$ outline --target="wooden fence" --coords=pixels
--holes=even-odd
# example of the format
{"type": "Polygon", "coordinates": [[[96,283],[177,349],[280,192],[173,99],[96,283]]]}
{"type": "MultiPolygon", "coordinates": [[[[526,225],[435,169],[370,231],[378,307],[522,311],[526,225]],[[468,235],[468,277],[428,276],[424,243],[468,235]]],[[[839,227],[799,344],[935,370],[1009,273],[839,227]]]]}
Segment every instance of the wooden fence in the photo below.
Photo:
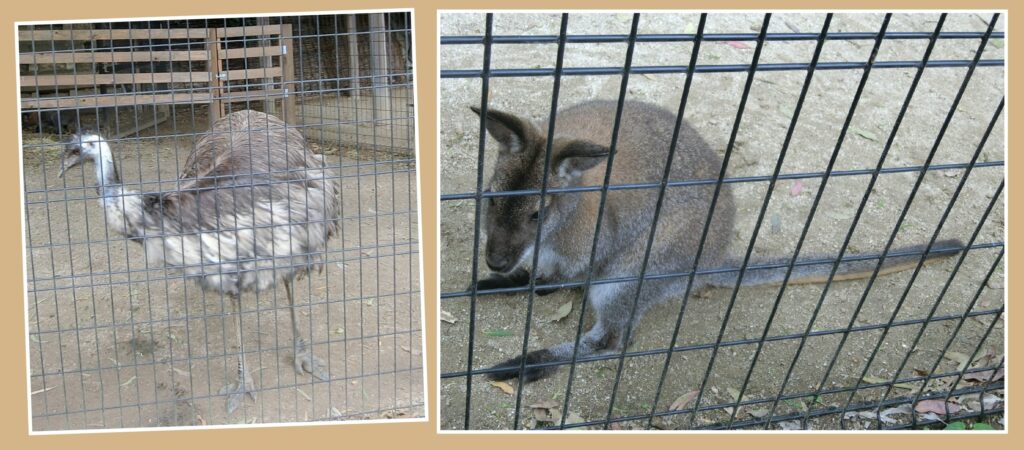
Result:
{"type": "Polygon", "coordinates": [[[278,114],[286,118],[295,112],[294,50],[290,24],[268,25],[204,28],[19,30],[20,51],[19,56],[22,111],[55,110],[209,103],[211,121],[224,116],[226,103],[240,101],[265,101],[265,110],[277,113],[278,101],[282,110],[278,114]],[[134,70],[136,63],[147,63],[152,70],[142,73],[134,70]],[[167,43],[152,44],[153,40],[167,43]]]}

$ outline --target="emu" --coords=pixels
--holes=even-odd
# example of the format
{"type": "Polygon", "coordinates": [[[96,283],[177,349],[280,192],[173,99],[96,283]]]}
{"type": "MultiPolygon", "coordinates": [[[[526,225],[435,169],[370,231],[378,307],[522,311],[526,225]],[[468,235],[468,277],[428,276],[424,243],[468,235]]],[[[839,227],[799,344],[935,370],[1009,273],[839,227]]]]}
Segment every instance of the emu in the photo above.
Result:
{"type": "Polygon", "coordinates": [[[314,269],[322,271],[327,241],[337,230],[340,195],[339,179],[326,167],[322,157],[311,152],[301,134],[276,117],[250,110],[230,113],[213,124],[210,131],[199,139],[187,160],[176,191],[143,194],[127,189],[122,182],[109,144],[98,133],[75,134],[65,147],[59,177],[74,167],[88,161],[95,163],[97,189],[109,228],[142,245],[150,263],[178,269],[204,289],[229,297],[236,320],[239,379],[218,391],[227,396],[226,405],[230,415],[247,396],[256,400],[254,383],[246,363],[241,331],[240,297],[243,293],[267,291],[282,282],[287,293],[291,318],[295,370],[326,381],[330,377],[321,360],[313,355],[297,328],[292,282],[314,269]]]}

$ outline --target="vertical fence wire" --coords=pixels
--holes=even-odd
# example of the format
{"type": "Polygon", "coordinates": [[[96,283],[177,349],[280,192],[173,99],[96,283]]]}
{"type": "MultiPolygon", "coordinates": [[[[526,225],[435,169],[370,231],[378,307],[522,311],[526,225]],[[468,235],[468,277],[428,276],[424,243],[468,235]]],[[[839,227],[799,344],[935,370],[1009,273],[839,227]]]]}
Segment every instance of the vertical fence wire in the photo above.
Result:
{"type": "MultiPolygon", "coordinates": [[[[768,185],[748,244],[740,268],[727,311],[731,311],[740,290],[745,272],[748,266],[767,211],[775,190],[777,180],[780,174],[808,92],[810,88],[833,16],[830,12],[825,17],[819,37],[806,75],[776,163],[768,185]]],[[[772,325],[780,302],[773,303],[772,309],[765,324],[761,339],[757,344],[752,362],[747,370],[736,399],[736,405],[732,409],[729,420],[730,425],[735,422],[739,407],[763,347],[764,341],[772,325]]],[[[719,349],[716,345],[714,353],[719,349]]]]}
{"type": "MultiPolygon", "coordinates": [[[[543,232],[543,226],[545,215],[545,206],[552,159],[552,150],[555,133],[559,94],[561,83],[561,72],[564,61],[566,35],[569,15],[563,12],[560,23],[558,46],[555,65],[555,74],[553,82],[545,152],[539,199],[537,226],[537,234],[534,240],[534,249],[540,249],[543,232]]],[[[521,358],[519,368],[519,378],[524,377],[527,360],[529,333],[535,295],[535,290],[537,278],[537,269],[541,251],[533,251],[530,274],[528,285],[526,318],[523,343],[521,349],[521,358]]],[[[513,429],[518,428],[522,399],[522,388],[517,391],[513,419],[513,429]]],[[[568,394],[565,401],[569,402],[568,394]]]]}
{"type": "MultiPolygon", "coordinates": [[[[680,131],[685,115],[686,106],[692,84],[694,68],[697,62],[707,20],[707,13],[702,13],[699,18],[695,34],[680,101],[676,116],[676,121],[670,146],[667,166],[671,162],[677,150],[680,131]]],[[[674,352],[670,351],[666,353],[665,363],[662,368],[647,422],[648,427],[652,426],[655,415],[674,352]]],[[[668,348],[675,348],[680,331],[687,298],[684,296],[680,312],[677,317],[668,348]]],[[[659,205],[663,200],[670,174],[670,167],[667,167],[662,178],[662,185],[659,189],[659,205]]],[[[648,250],[652,244],[648,243],[648,250]]],[[[652,230],[651,236],[655,235],[652,230]]]]}
{"type": "MultiPolygon", "coordinates": [[[[767,32],[771,19],[771,13],[765,15],[759,31],[757,42],[747,74],[731,133],[729,138],[715,190],[703,229],[701,239],[694,260],[694,268],[699,267],[700,259],[710,230],[712,219],[729,163],[734,150],[738,133],[755,76],[767,32]]],[[[691,428],[696,421],[697,412],[706,390],[709,378],[713,368],[718,349],[722,342],[730,314],[735,303],[735,294],[728,306],[708,363],[696,397],[689,421],[691,428]]],[[[696,275],[687,280],[686,296],[691,291],[696,275]]]]}
{"type": "MultiPolygon", "coordinates": [[[[471,258],[471,276],[469,321],[468,328],[467,373],[472,372],[473,364],[477,289],[479,262],[479,251],[481,236],[481,215],[484,173],[484,163],[486,140],[486,125],[488,105],[490,60],[491,56],[491,40],[493,29],[493,13],[487,13],[485,20],[485,29],[483,63],[483,70],[481,78],[481,91],[479,137],[477,160],[475,197],[473,250],[471,258]]],[[[464,418],[464,429],[469,429],[470,423],[472,388],[472,375],[466,375],[466,390],[464,418]]]]}
{"type": "MultiPolygon", "coordinates": [[[[881,154],[879,160],[866,188],[842,246],[839,251],[840,259],[845,253],[862,215],[873,188],[878,178],[878,171],[884,164],[906,113],[929,60],[946,17],[943,13],[939,19],[930,38],[920,65],[909,88],[881,154]]],[[[862,297],[853,312],[845,330],[841,335],[840,341],[828,364],[826,371],[813,395],[816,398],[820,396],[837,360],[855,322],[867,297],[862,297]]],[[[833,266],[827,282],[818,301],[824,301],[827,295],[839,266],[838,261],[833,266]]],[[[801,421],[806,424],[807,415],[801,421]]],[[[885,252],[889,250],[888,245],[885,252]]]]}
{"type": "MultiPolygon", "coordinates": [[[[824,194],[849,129],[862,94],[866,85],[890,21],[892,17],[892,13],[887,13],[884,18],[876,37],[869,58],[869,63],[865,68],[855,92],[835,146],[825,170],[825,174],[817,191],[799,238],[774,304],[779,304],[782,300],[786,285],[792,273],[793,266],[800,254],[821,200],[824,194]]],[[[793,357],[789,364],[778,392],[769,409],[768,419],[765,424],[766,429],[770,425],[776,409],[801,354],[818,315],[824,303],[822,296],[816,304],[793,357]]]]}
{"type": "MultiPolygon", "coordinates": [[[[862,301],[866,300],[895,240],[915,198],[927,174],[927,168],[931,166],[933,160],[969,84],[977,64],[988,42],[988,38],[992,31],[998,18],[996,13],[989,24],[988,29],[983,37],[958,91],[940,128],[935,140],[924,164],[925,169],[920,172],[913,186],[892,232],[891,232],[881,259],[875,267],[862,295],[862,301]]],[[[906,288],[898,300],[877,344],[872,351],[857,382],[858,387],[867,374],[905,301],[910,290],[916,280],[925,259],[924,254],[916,264],[906,288]]],[[[940,233],[952,207],[955,203],[956,197],[952,197],[941,217],[924,251],[925,255],[930,252],[940,233]]],[[[843,408],[844,416],[857,390],[853,390],[850,394],[843,408]]]]}
{"type": "MultiPolygon", "coordinates": [[[[619,91],[605,171],[600,192],[600,197],[593,240],[591,246],[586,280],[583,289],[583,295],[586,300],[590,294],[591,284],[594,279],[594,263],[596,259],[601,232],[603,219],[606,211],[608,192],[616,153],[621,122],[633,58],[640,17],[640,13],[634,13],[632,19],[619,91]]],[[[578,359],[579,335],[574,349],[573,360],[578,359]]],[[[613,403],[609,402],[609,412],[613,403]]],[[[567,392],[567,401],[571,394],[567,392]]],[[[584,320],[581,313],[580,322],[584,320]]]]}

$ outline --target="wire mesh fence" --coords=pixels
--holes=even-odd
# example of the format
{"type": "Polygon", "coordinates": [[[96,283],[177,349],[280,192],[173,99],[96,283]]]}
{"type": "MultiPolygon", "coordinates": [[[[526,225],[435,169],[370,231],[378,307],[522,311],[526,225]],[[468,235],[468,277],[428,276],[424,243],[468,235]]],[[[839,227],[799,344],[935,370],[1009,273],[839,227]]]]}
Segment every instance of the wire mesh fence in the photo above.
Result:
{"type": "Polygon", "coordinates": [[[424,402],[410,12],[358,14],[18,24],[22,124],[29,375],[32,431],[422,417],[424,402]]]}
{"type": "Polygon", "coordinates": [[[1001,426],[1004,356],[1004,88],[1003,23],[999,14],[669,14],[494,14],[444,13],[440,15],[441,244],[440,421],[442,429],[882,429],[939,427],[954,421],[1001,426]]]}

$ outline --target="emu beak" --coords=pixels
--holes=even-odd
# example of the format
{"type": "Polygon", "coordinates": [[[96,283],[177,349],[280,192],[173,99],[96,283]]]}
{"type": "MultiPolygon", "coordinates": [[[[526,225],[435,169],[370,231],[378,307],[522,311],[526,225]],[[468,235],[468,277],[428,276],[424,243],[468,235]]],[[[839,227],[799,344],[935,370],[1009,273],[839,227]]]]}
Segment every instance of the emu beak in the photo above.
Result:
{"type": "Polygon", "coordinates": [[[61,167],[59,172],[58,175],[59,178],[63,178],[65,172],[68,167],[66,163],[66,155],[62,155],[61,163],[61,167]]]}
{"type": "Polygon", "coordinates": [[[65,150],[62,155],[61,162],[61,168],[58,177],[62,178],[67,170],[80,164],[81,162],[81,149],[77,136],[72,136],[71,140],[65,144],[65,150]]]}

